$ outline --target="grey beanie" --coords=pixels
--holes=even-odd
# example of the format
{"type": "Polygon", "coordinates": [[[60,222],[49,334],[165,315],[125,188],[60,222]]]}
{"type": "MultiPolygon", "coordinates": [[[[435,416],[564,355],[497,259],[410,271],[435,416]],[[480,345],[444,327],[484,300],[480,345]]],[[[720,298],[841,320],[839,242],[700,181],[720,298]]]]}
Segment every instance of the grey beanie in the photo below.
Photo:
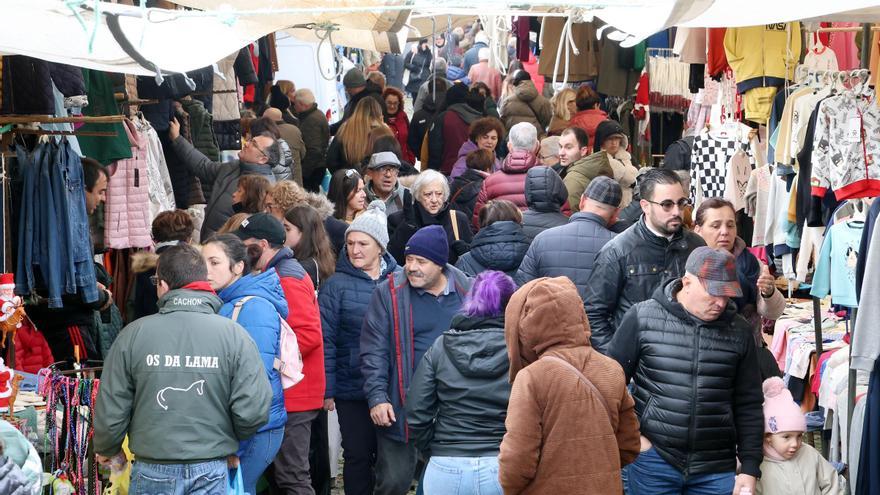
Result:
{"type": "Polygon", "coordinates": [[[383,251],[387,251],[387,245],[389,241],[385,203],[380,200],[375,200],[370,203],[365,211],[356,217],[346,231],[346,238],[350,232],[362,232],[372,237],[381,247],[383,251]]]}

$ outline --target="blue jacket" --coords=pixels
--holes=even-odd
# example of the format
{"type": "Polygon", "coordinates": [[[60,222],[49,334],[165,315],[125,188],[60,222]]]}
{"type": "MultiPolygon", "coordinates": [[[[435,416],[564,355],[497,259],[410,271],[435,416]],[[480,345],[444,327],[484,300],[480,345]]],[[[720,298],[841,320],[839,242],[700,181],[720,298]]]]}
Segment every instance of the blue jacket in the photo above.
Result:
{"type": "Polygon", "coordinates": [[[402,270],[391,255],[387,252],[382,256],[387,265],[378,280],[373,280],[363,271],[354,267],[348,258],[347,249],[343,248],[337,262],[336,271],[321,288],[318,299],[320,309],[324,346],[324,361],[326,376],[326,386],[325,397],[347,400],[364,400],[364,381],[360,366],[360,337],[365,315],[374,289],[392,273],[397,274],[402,270]]]}
{"type": "Polygon", "coordinates": [[[514,278],[531,243],[524,233],[521,225],[512,221],[498,221],[480,230],[474,237],[470,246],[471,250],[460,257],[455,266],[470,276],[475,277],[484,271],[489,270],[501,271],[514,278]]]}
{"type": "MultiPolygon", "coordinates": [[[[370,408],[383,403],[391,403],[397,421],[387,428],[377,428],[378,432],[396,441],[405,442],[410,439],[405,421],[406,415],[405,410],[406,394],[418,363],[414,363],[413,351],[414,347],[411,296],[412,289],[404,272],[400,271],[386,277],[373,292],[363,324],[360,340],[360,357],[361,369],[364,379],[364,393],[370,408]]],[[[462,297],[470,290],[473,280],[454,266],[447,264],[444,269],[447,276],[454,279],[455,289],[462,297]]]]}
{"type": "Polygon", "coordinates": [[[479,63],[479,50],[482,48],[488,48],[488,45],[482,42],[477,42],[469,49],[467,51],[464,56],[464,64],[463,68],[466,74],[469,73],[470,67],[479,63]]]}
{"type": "Polygon", "coordinates": [[[282,385],[279,373],[273,368],[274,360],[278,353],[281,327],[279,316],[286,318],[288,314],[288,305],[284,295],[279,277],[273,268],[257,275],[247,275],[221,291],[218,295],[224,303],[219,312],[220,315],[231,319],[236,302],[247,296],[255,296],[243,305],[237,321],[248,333],[254,341],[261,356],[272,390],[272,400],[269,412],[269,422],[258,431],[261,432],[283,427],[287,419],[282,385]]]}
{"type": "Polygon", "coordinates": [[[460,67],[452,66],[448,66],[446,73],[446,77],[448,81],[452,82],[459,81],[468,86],[470,86],[471,80],[467,77],[468,73],[464,71],[464,69],[460,67]]]}

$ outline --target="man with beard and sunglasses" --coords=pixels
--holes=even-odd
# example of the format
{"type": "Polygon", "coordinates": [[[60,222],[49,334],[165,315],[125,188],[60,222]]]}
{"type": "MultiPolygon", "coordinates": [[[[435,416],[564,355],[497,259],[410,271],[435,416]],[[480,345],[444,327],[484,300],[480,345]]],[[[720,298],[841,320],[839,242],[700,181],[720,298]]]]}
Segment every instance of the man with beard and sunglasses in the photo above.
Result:
{"type": "Polygon", "coordinates": [[[627,310],[636,303],[649,299],[656,288],[666,281],[681,277],[684,272],[686,259],[694,249],[706,245],[701,237],[683,228],[682,212],[690,203],[680,178],[674,171],[655,169],[644,174],[639,183],[640,205],[643,213],[639,221],[607,243],[598,254],[585,293],[585,307],[589,320],[592,333],[592,345],[601,352],[606,353],[608,345],[627,310]]]}
{"type": "Polygon", "coordinates": [[[293,387],[284,390],[285,407],[288,416],[281,447],[274,461],[274,481],[283,494],[314,494],[310,480],[309,453],[312,423],[324,405],[325,380],[322,330],[315,288],[310,277],[295,258],[292,250],[284,246],[286,233],[281,222],[268,213],[257,213],[246,219],[235,233],[248,247],[248,256],[254,269],[260,273],[275,268],[280,280],[289,309],[286,320],[296,336],[303,363],[303,379],[293,387]]]}
{"type": "Polygon", "coordinates": [[[417,449],[408,432],[404,407],[407,391],[416,369],[424,355],[438,337],[449,328],[453,317],[460,311],[464,299],[473,282],[465,273],[448,264],[449,250],[446,231],[439,224],[421,228],[408,241],[405,250],[405,267],[403,272],[392,273],[374,290],[364,321],[360,342],[361,369],[364,379],[364,390],[370,411],[370,416],[378,432],[375,494],[380,495],[405,495],[409,489],[415,473],[418,458],[417,449]]]}

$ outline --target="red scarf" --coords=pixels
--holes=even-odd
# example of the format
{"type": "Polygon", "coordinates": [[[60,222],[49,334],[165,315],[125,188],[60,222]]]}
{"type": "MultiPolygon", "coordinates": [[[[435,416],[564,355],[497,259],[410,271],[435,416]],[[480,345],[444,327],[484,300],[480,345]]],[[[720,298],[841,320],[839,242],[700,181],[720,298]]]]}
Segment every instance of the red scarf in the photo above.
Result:
{"type": "Polygon", "coordinates": [[[216,295],[216,293],[211,287],[209,282],[205,281],[196,281],[198,282],[193,282],[180,288],[184,289],[209,292],[216,295]]]}

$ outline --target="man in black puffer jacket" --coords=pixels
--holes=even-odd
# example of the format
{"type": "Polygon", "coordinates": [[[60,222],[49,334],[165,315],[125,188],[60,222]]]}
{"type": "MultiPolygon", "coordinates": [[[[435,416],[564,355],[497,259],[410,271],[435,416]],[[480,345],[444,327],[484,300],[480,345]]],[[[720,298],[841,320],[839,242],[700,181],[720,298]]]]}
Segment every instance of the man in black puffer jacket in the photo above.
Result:
{"type": "Polygon", "coordinates": [[[525,196],[528,208],[523,214],[523,232],[531,242],[537,235],[545,230],[567,224],[570,218],[562,213],[562,209],[567,200],[568,194],[563,181],[557,173],[550,167],[534,167],[527,172],[525,187],[525,196]]]}
{"type": "Polygon", "coordinates": [[[631,378],[642,437],[642,451],[636,462],[626,468],[630,495],[654,493],[738,493],[747,486],[754,494],[756,478],[760,476],[764,423],[762,406],[763,398],[755,344],[750,324],[737,313],[737,308],[730,298],[742,296],[734,256],[725,250],[716,250],[703,246],[694,250],[687,261],[685,275],[658,288],[651,299],[634,305],[626,314],[609,346],[609,355],[620,363],[629,382],[631,378]],[[741,463],[741,474],[736,477],[737,457],[741,463]]]}
{"type": "Polygon", "coordinates": [[[640,181],[640,204],[643,214],[638,222],[606,244],[598,254],[584,294],[585,307],[590,323],[593,347],[604,353],[615,331],[627,310],[634,304],[649,299],[656,288],[666,281],[683,276],[687,256],[697,247],[706,245],[703,239],[691,232],[684,230],[682,224],[682,211],[689,203],[688,197],[676,172],[654,169],[644,174],[640,181]]]}

